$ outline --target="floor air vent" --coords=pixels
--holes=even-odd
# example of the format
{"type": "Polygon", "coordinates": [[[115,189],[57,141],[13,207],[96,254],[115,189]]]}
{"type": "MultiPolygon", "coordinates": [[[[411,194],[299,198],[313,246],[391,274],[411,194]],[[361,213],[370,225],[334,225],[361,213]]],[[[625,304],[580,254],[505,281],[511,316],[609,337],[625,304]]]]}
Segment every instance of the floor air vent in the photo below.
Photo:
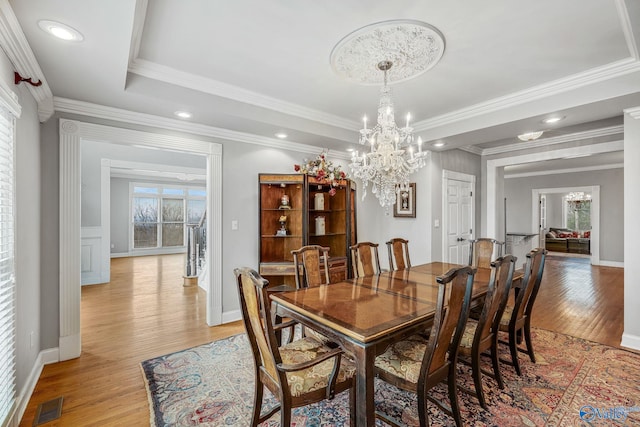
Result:
{"type": "Polygon", "coordinates": [[[36,415],[34,419],[33,426],[37,426],[54,420],[59,418],[61,415],[63,400],[63,396],[56,398],[40,404],[37,409],[36,415]]]}

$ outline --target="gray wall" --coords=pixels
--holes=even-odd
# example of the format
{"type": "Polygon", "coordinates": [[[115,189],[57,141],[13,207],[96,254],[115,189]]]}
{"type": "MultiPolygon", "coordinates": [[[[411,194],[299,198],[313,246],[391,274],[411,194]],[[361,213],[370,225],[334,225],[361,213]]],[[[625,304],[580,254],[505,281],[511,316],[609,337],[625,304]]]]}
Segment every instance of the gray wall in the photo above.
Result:
{"type": "Polygon", "coordinates": [[[101,226],[101,206],[101,159],[122,160],[176,166],[181,166],[206,170],[206,159],[202,156],[148,149],[108,143],[103,142],[83,141],[81,147],[81,216],[82,226],[101,226]]]}
{"type": "Polygon", "coordinates": [[[40,307],[41,293],[40,289],[41,275],[40,263],[41,255],[41,203],[40,198],[41,186],[40,163],[41,159],[40,144],[40,135],[36,103],[25,84],[13,85],[14,69],[3,52],[0,50],[0,74],[5,84],[17,94],[22,108],[21,117],[16,121],[15,136],[15,188],[16,196],[15,215],[16,321],[16,368],[17,394],[22,393],[41,348],[41,320],[40,307]],[[31,343],[31,334],[33,334],[33,347],[31,343]]]}
{"type": "MultiPolygon", "coordinates": [[[[602,261],[624,262],[623,189],[623,168],[602,170],[505,179],[505,195],[508,204],[507,217],[507,225],[522,226],[522,230],[531,230],[532,215],[533,209],[531,200],[533,189],[554,188],[565,188],[600,185],[600,257],[602,261]]],[[[557,223],[548,221],[547,226],[560,226],[562,222],[561,215],[557,223]]]]}

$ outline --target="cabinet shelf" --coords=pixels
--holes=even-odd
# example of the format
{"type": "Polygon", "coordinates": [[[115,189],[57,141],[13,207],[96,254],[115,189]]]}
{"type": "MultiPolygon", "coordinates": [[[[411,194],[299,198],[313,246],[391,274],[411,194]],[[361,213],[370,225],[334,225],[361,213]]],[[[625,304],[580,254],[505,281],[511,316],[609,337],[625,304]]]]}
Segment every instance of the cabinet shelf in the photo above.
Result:
{"type": "Polygon", "coordinates": [[[332,187],[321,182],[321,189],[315,178],[300,174],[259,174],[259,254],[260,272],[275,283],[291,284],[293,271],[293,258],[290,252],[306,245],[318,244],[330,248],[329,259],[332,281],[344,280],[350,275],[350,259],[347,248],[356,243],[355,204],[355,184],[349,180],[341,180],[339,187],[334,187],[336,194],[330,197],[327,193],[332,187]],[[318,216],[324,217],[326,226],[324,234],[316,235],[316,220],[318,216]],[[315,199],[317,193],[324,193],[323,209],[315,210],[315,199]],[[289,234],[282,236],[276,234],[281,227],[280,222],[281,216],[286,216],[285,226],[289,234]],[[284,200],[292,209],[279,209],[284,200]]]}

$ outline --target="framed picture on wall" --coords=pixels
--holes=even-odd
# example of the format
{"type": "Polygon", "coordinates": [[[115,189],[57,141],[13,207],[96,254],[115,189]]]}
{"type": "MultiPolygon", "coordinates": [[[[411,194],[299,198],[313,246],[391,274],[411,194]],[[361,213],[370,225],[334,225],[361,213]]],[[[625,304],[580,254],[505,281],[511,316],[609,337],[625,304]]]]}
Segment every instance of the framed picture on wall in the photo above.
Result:
{"type": "Polygon", "coordinates": [[[394,217],[399,217],[416,218],[416,183],[409,183],[409,188],[405,191],[398,191],[396,197],[396,202],[394,205],[394,217]]]}

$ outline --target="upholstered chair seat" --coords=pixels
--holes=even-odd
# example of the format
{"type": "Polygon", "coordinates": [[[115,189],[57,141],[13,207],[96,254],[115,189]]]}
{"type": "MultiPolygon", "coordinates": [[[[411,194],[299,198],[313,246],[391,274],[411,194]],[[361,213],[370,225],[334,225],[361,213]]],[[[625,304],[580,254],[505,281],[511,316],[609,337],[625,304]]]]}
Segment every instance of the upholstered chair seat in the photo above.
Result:
{"type": "MultiPolygon", "coordinates": [[[[297,397],[319,389],[326,389],[334,366],[334,361],[330,359],[323,362],[305,369],[286,373],[289,386],[292,395],[297,397]]],[[[280,348],[280,353],[283,365],[291,365],[311,361],[316,359],[321,355],[333,350],[326,346],[321,342],[312,337],[305,337],[287,344],[280,348]]],[[[337,382],[344,382],[355,375],[356,368],[354,363],[347,358],[342,358],[337,378],[337,382]]]]}
{"type": "Polygon", "coordinates": [[[421,365],[427,348],[428,340],[421,335],[416,334],[389,347],[383,354],[376,357],[375,366],[378,369],[387,372],[392,375],[403,379],[414,384],[417,384],[420,374],[421,365]]]}

